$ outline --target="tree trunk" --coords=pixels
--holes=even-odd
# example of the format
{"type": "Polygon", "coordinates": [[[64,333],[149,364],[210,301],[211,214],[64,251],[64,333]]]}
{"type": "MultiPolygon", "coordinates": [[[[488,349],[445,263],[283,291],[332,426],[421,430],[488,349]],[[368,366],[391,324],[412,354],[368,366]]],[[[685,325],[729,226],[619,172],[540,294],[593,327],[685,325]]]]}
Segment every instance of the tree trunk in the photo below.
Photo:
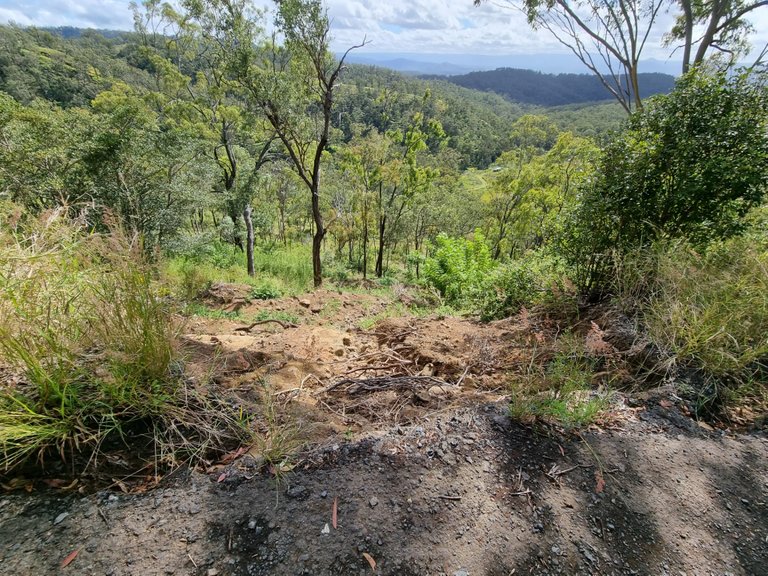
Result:
{"type": "Polygon", "coordinates": [[[633,99],[634,97],[635,107],[636,110],[641,111],[643,108],[639,85],[638,70],[638,65],[636,61],[628,71],[629,73],[629,77],[631,84],[631,89],[633,99]]]}
{"type": "Polygon", "coordinates": [[[286,222],[285,209],[282,205],[279,205],[279,234],[284,246],[287,246],[286,226],[286,222]]]}
{"type": "Polygon", "coordinates": [[[368,248],[369,234],[367,218],[367,214],[366,213],[363,228],[363,278],[366,279],[367,277],[367,268],[368,248]]]}
{"type": "Polygon", "coordinates": [[[321,252],[322,242],[326,231],[324,230],[322,215],[319,204],[319,178],[316,178],[314,184],[312,192],[312,213],[315,226],[315,232],[313,236],[312,253],[314,287],[319,288],[322,284],[322,273],[321,252]]]}
{"type": "Polygon", "coordinates": [[[379,241],[375,272],[377,278],[381,278],[383,275],[383,265],[385,245],[386,216],[382,216],[379,221],[379,241]]]}
{"type": "Polygon", "coordinates": [[[321,287],[322,283],[322,278],[321,249],[323,237],[323,234],[318,231],[317,230],[313,236],[312,253],[314,287],[317,288],[321,287]]]}
{"type": "Polygon", "coordinates": [[[709,17],[709,21],[705,31],[701,37],[698,49],[693,62],[694,67],[703,61],[707,51],[713,42],[719,24],[723,14],[723,6],[729,3],[722,3],[718,0],[713,1],[709,17]]]}
{"type": "Polygon", "coordinates": [[[252,218],[252,211],[250,203],[247,203],[243,212],[243,217],[246,228],[246,248],[247,268],[248,276],[255,277],[254,254],[254,234],[252,218]]]}
{"type": "Polygon", "coordinates": [[[693,38],[693,14],[691,0],[681,0],[680,4],[684,12],[685,21],[684,48],[682,66],[682,73],[684,74],[688,72],[690,68],[690,64],[693,38]]]}

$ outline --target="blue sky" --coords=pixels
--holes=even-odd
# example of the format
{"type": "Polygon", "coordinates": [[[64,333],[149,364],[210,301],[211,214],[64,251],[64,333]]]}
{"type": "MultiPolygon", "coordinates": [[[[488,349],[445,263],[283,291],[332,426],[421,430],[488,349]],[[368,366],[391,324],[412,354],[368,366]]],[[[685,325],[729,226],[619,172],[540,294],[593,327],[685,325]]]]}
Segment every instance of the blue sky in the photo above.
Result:
{"type": "MultiPolygon", "coordinates": [[[[470,0],[326,0],[333,23],[334,49],[338,51],[361,41],[364,35],[370,42],[365,51],[376,52],[516,55],[566,52],[565,48],[546,33],[531,30],[522,15],[496,2],[489,2],[475,8],[470,0]]],[[[0,0],[0,22],[14,21],[24,25],[93,27],[119,29],[132,29],[132,19],[127,0],[0,0]]],[[[753,18],[757,33],[754,44],[762,47],[768,40],[768,8],[764,8],[753,18]]],[[[658,34],[650,39],[643,57],[666,60],[669,50],[661,47],[660,35],[664,30],[661,26],[658,34]]],[[[271,6],[269,0],[255,0],[258,5],[271,6]]],[[[663,24],[671,23],[671,16],[665,15],[663,24]]]]}

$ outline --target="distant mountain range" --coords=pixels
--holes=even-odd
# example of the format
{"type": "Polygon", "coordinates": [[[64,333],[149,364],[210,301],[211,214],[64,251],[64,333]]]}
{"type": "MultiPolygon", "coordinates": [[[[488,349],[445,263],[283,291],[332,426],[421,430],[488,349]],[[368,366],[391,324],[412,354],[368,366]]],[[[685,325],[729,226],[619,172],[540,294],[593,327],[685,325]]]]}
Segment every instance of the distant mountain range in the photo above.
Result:
{"type": "MultiPolygon", "coordinates": [[[[449,75],[445,76],[425,75],[420,77],[429,80],[443,80],[467,88],[487,92],[493,92],[518,103],[548,106],[556,106],[585,103],[612,99],[611,95],[596,76],[587,74],[548,74],[524,69],[501,68],[491,71],[478,71],[460,75],[449,75]]],[[[639,77],[640,91],[643,98],[656,94],[671,92],[675,83],[675,78],[670,75],[658,73],[640,73],[639,77]]]]}
{"type": "MultiPolygon", "coordinates": [[[[406,73],[418,75],[459,75],[477,71],[494,70],[498,68],[509,68],[526,69],[551,74],[571,73],[576,74],[584,74],[588,71],[575,56],[568,54],[495,55],[457,54],[381,53],[370,53],[362,50],[352,52],[348,57],[349,62],[378,66],[406,73]]],[[[649,59],[640,62],[640,73],[661,73],[675,76],[679,74],[681,66],[679,62],[649,59]]]]}

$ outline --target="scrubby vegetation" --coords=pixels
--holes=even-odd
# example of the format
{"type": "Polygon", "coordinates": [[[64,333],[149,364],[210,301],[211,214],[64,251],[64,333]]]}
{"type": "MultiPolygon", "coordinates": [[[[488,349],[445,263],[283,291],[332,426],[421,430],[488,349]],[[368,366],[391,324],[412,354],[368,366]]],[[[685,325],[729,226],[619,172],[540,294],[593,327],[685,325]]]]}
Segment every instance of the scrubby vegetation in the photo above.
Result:
{"type": "Polygon", "coordinates": [[[56,452],[64,459],[93,458],[105,444],[117,442],[135,434],[148,435],[155,446],[148,452],[158,466],[205,456],[209,450],[222,450],[249,437],[244,417],[220,398],[197,391],[182,377],[182,362],[175,345],[175,335],[180,327],[169,300],[163,297],[152,266],[145,260],[139,236],[127,235],[116,223],[107,234],[90,233],[82,222],[69,219],[64,208],[30,216],[19,210],[4,215],[0,260],[0,364],[5,372],[0,392],[2,467],[6,470],[30,458],[45,459],[56,452]]]}
{"type": "MultiPolygon", "coordinates": [[[[251,413],[206,381],[190,382],[176,338],[185,316],[296,324],[294,313],[278,309],[245,320],[238,309],[213,309],[203,301],[221,281],[247,285],[242,301],[267,301],[300,295],[324,281],[341,290],[387,290],[396,302],[354,322],[364,330],[398,314],[466,314],[488,322],[523,314],[551,327],[555,344],[509,378],[513,412],[577,427],[598,418],[615,383],[671,382],[699,417],[727,418],[729,407],[747,404],[764,411],[768,392],[768,237],[765,224],[765,195],[768,188],[768,98],[763,71],[726,72],[700,67],[678,80],[672,93],[651,98],[612,135],[584,120],[597,109],[531,109],[488,95],[369,68],[327,68],[327,37],[290,28],[306,17],[319,32],[329,25],[319,2],[282,2],[276,24],[287,35],[284,47],[265,37],[247,2],[222,3],[212,0],[170,8],[149,1],[136,8],[137,33],[106,38],[94,33],[67,39],[46,32],[10,27],[0,29],[2,42],[25,50],[5,50],[0,103],[0,468],[52,457],[94,459],[106,444],[145,435],[157,462],[178,463],[252,440],[265,413],[278,429],[273,403],[251,413]],[[633,327],[633,343],[647,346],[642,366],[600,358],[574,344],[595,305],[615,307],[633,327]],[[622,378],[595,378],[599,374],[620,365],[622,378]],[[168,36],[153,33],[161,22],[168,36]]],[[[272,464],[282,461],[280,434],[258,436],[272,464]]],[[[625,352],[603,342],[602,352],[625,352]]]]}

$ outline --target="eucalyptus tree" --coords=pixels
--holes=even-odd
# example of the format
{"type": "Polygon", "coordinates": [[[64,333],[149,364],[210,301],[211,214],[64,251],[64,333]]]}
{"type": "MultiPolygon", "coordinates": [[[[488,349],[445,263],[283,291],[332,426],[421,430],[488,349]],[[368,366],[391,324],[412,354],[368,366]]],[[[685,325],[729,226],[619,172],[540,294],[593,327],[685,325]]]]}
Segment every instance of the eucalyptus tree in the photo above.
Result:
{"type": "Polygon", "coordinates": [[[275,34],[269,39],[265,37],[262,26],[263,16],[249,0],[190,0],[189,4],[195,7],[199,19],[216,22],[215,35],[219,43],[227,50],[229,69],[237,80],[251,109],[264,115],[282,144],[295,170],[309,193],[314,226],[312,253],[314,286],[322,285],[322,265],[320,255],[323,240],[327,231],[320,203],[321,181],[323,156],[330,142],[334,97],[346,56],[357,46],[352,46],[337,62],[330,51],[330,20],[321,0],[275,0],[275,34]],[[278,44],[277,33],[283,37],[283,45],[278,44]]]}
{"type": "MultiPolygon", "coordinates": [[[[679,43],[673,50],[682,49],[682,73],[701,63],[713,52],[728,55],[726,65],[731,65],[749,51],[747,36],[754,29],[747,18],[751,13],[768,5],[768,0],[505,0],[505,4],[524,13],[532,27],[546,30],[577,57],[597,77],[628,113],[642,108],[638,72],[641,56],[649,40],[663,35],[668,46],[679,43]],[[679,11],[674,27],[664,33],[660,28],[662,20],[659,16],[669,11],[679,11]],[[703,32],[698,38],[693,34],[698,26],[703,32]]],[[[476,6],[487,0],[473,0],[476,6]]]]}
{"type": "Polygon", "coordinates": [[[133,5],[135,26],[143,43],[143,51],[155,69],[159,87],[169,99],[169,113],[174,115],[178,124],[195,131],[199,139],[207,142],[209,153],[219,171],[219,178],[213,190],[223,197],[224,209],[234,224],[233,241],[246,255],[248,274],[254,276],[254,230],[252,212],[252,202],[259,171],[273,156],[274,133],[266,127],[262,116],[250,114],[241,106],[239,85],[230,65],[233,48],[227,35],[231,23],[226,11],[209,9],[205,4],[194,0],[183,0],[180,12],[169,4],[154,0],[144,0],[141,6],[133,5]],[[238,224],[241,220],[245,226],[245,245],[238,224]]]}

